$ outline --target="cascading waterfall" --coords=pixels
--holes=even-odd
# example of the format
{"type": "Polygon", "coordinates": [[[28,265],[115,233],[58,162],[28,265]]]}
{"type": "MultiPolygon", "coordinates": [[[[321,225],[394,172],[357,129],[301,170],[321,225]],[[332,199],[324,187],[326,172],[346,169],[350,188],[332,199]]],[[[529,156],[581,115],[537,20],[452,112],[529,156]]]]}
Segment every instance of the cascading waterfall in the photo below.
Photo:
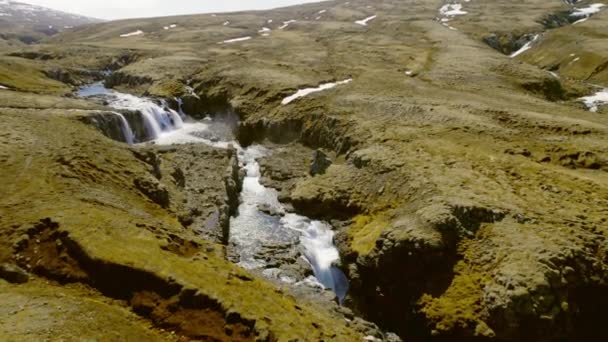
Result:
{"type": "Polygon", "coordinates": [[[121,129],[126,142],[130,145],[134,144],[135,138],[135,136],[128,122],[122,113],[114,112],[112,113],[116,115],[120,118],[121,124],[121,129]]]}
{"type": "Polygon", "coordinates": [[[340,259],[339,253],[333,241],[334,233],[328,224],[320,221],[311,220],[305,217],[291,213],[284,216],[281,221],[285,226],[301,233],[300,242],[304,249],[304,255],[311,266],[315,276],[320,283],[326,288],[333,289],[341,304],[345,297],[349,288],[349,284],[348,280],[342,271],[335,265],[340,259]]]}
{"type": "MultiPolygon", "coordinates": [[[[270,150],[258,145],[242,148],[233,138],[215,134],[223,124],[207,119],[202,122],[183,122],[186,117],[182,110],[182,101],[177,99],[178,111],[171,110],[165,101],[161,101],[160,105],[149,99],[121,93],[105,88],[102,83],[97,83],[79,90],[78,95],[82,97],[101,96],[111,108],[141,112],[148,137],[158,145],[171,145],[189,143],[202,143],[221,148],[236,147],[239,161],[246,173],[237,216],[232,218],[230,224],[230,234],[231,244],[235,246],[240,258],[239,266],[249,269],[259,269],[267,267],[265,262],[256,258],[257,253],[263,245],[299,244],[304,258],[310,264],[316,279],[315,284],[334,291],[341,304],[349,288],[348,279],[335,264],[340,260],[339,253],[333,241],[334,234],[329,224],[288,212],[278,199],[278,191],[264,186],[260,183],[260,167],[258,159],[269,154],[270,150]],[[274,214],[262,211],[262,206],[274,214]]],[[[133,143],[133,134],[127,121],[122,114],[116,112],[121,118],[123,132],[127,142],[133,143]]],[[[306,278],[302,283],[309,283],[306,278]]]]}
{"type": "Polygon", "coordinates": [[[318,282],[325,288],[333,290],[341,304],[349,290],[349,283],[347,278],[341,270],[335,265],[340,259],[339,253],[333,241],[334,233],[329,224],[292,213],[287,213],[284,206],[278,201],[278,194],[276,190],[267,188],[260,184],[260,167],[257,159],[266,155],[271,152],[260,146],[254,145],[240,151],[241,160],[247,173],[243,185],[242,202],[239,208],[239,215],[231,219],[231,242],[238,246],[240,257],[240,265],[246,268],[253,269],[265,267],[265,262],[255,257],[261,246],[265,244],[281,244],[299,240],[305,258],[311,266],[318,282]],[[276,214],[270,215],[260,211],[259,206],[263,206],[276,214]]]}
{"type": "Polygon", "coordinates": [[[136,111],[140,112],[143,116],[147,139],[151,140],[158,139],[163,132],[170,132],[182,128],[184,124],[182,116],[177,112],[169,108],[166,102],[163,100],[160,105],[156,103],[151,99],[138,97],[128,94],[121,93],[104,87],[103,83],[99,82],[81,89],[76,95],[83,97],[89,97],[98,96],[102,97],[107,101],[109,106],[115,109],[136,111]]]}

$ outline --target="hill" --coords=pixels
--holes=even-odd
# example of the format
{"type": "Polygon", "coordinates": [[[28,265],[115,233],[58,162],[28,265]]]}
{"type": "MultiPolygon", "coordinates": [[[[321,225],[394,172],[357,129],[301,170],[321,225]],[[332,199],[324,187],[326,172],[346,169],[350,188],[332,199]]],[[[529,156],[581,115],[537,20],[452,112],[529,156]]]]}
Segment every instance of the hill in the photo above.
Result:
{"type": "Polygon", "coordinates": [[[59,11],[48,8],[15,1],[9,0],[2,0],[0,3],[0,44],[7,46],[12,46],[22,44],[29,44],[37,42],[45,38],[75,27],[87,24],[102,22],[101,20],[59,11]]]}

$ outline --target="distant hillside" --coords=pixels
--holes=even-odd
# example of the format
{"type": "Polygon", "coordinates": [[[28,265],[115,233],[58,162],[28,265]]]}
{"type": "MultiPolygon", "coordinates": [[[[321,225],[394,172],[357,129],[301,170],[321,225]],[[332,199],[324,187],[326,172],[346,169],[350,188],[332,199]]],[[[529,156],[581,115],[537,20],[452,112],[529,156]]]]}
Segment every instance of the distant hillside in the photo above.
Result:
{"type": "Polygon", "coordinates": [[[101,20],[55,10],[48,8],[14,1],[8,0],[0,0],[0,47],[35,43],[44,38],[74,27],[86,24],[101,22],[101,20]]]}

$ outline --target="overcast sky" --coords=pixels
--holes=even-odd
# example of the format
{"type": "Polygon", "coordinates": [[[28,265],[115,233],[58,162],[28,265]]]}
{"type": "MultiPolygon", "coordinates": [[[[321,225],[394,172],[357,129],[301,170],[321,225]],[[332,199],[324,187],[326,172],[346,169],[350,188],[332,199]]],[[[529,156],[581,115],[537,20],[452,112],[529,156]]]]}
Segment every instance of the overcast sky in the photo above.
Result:
{"type": "Polygon", "coordinates": [[[317,2],[321,0],[15,0],[22,2],[48,7],[59,10],[104,19],[116,19],[142,17],[150,17],[186,14],[234,11],[243,10],[266,9],[304,3],[317,2]]]}

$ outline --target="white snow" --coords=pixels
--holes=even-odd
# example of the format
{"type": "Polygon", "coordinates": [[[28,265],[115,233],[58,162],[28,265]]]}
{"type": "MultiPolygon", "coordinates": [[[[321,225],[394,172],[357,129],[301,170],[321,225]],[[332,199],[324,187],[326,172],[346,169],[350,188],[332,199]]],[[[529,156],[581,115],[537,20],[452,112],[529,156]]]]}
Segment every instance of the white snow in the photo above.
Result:
{"type": "Polygon", "coordinates": [[[321,10],[317,13],[320,14],[326,13],[326,10],[321,10]]]}
{"type": "Polygon", "coordinates": [[[333,88],[339,85],[349,84],[353,79],[348,79],[342,81],[322,84],[316,88],[307,88],[298,90],[296,93],[283,99],[282,101],[282,105],[286,105],[299,98],[304,97],[310,94],[314,93],[319,92],[333,88]]]}
{"type": "Polygon", "coordinates": [[[226,44],[245,41],[252,39],[252,37],[251,36],[247,36],[245,37],[235,38],[233,39],[225,40],[219,44],[225,43],[226,44]]]}
{"type": "Polygon", "coordinates": [[[373,15],[373,16],[368,17],[362,20],[355,21],[356,24],[364,26],[368,26],[367,25],[368,22],[377,18],[377,15],[373,15]]]}
{"type": "Polygon", "coordinates": [[[120,35],[120,37],[124,38],[134,36],[143,35],[144,33],[143,31],[139,30],[125,34],[120,35]]]}
{"type": "Polygon", "coordinates": [[[586,16],[588,17],[584,17],[583,19],[580,19],[572,23],[572,25],[576,25],[583,22],[587,21],[590,17],[591,16],[586,16]]]}
{"type": "Polygon", "coordinates": [[[259,33],[263,33],[272,31],[271,30],[271,29],[266,27],[264,27],[257,32],[259,33]]]}
{"type": "Polygon", "coordinates": [[[510,55],[510,58],[513,58],[519,55],[532,48],[533,43],[541,36],[538,34],[534,36],[532,40],[527,43],[521,48],[510,55]]]}
{"type": "Polygon", "coordinates": [[[598,12],[604,7],[607,6],[601,3],[595,3],[583,8],[575,8],[573,12],[572,11],[571,16],[578,17],[589,16],[598,12]]]}
{"type": "Polygon", "coordinates": [[[279,29],[282,30],[286,28],[291,24],[296,22],[296,20],[287,20],[289,21],[285,21],[284,20],[283,25],[280,26],[279,29]]]}
{"type": "Polygon", "coordinates": [[[172,24],[168,26],[164,26],[163,29],[166,30],[172,29],[177,27],[177,25],[176,24],[172,24]]]}
{"type": "Polygon", "coordinates": [[[273,22],[273,21],[274,20],[270,19],[266,22],[269,24],[273,22]]]}
{"type": "Polygon", "coordinates": [[[6,86],[0,85],[0,90],[4,90],[8,89],[6,86]]]}
{"type": "Polygon", "coordinates": [[[221,25],[226,26],[230,25],[230,21],[226,21],[221,25]]]}
{"type": "Polygon", "coordinates": [[[601,91],[600,91],[593,95],[585,97],[580,98],[579,100],[583,102],[591,112],[597,112],[599,108],[599,106],[608,104],[608,88],[601,91]]]}
{"type": "Polygon", "coordinates": [[[413,75],[413,71],[409,70],[404,72],[406,73],[405,74],[408,76],[412,76],[413,75]]]}
{"type": "Polygon", "coordinates": [[[554,72],[550,71],[548,71],[548,73],[557,79],[558,79],[560,78],[558,74],[554,72]]]}
{"type": "Polygon", "coordinates": [[[451,16],[464,15],[468,13],[468,12],[462,10],[462,4],[446,4],[439,9],[439,13],[444,16],[451,16]]]}

